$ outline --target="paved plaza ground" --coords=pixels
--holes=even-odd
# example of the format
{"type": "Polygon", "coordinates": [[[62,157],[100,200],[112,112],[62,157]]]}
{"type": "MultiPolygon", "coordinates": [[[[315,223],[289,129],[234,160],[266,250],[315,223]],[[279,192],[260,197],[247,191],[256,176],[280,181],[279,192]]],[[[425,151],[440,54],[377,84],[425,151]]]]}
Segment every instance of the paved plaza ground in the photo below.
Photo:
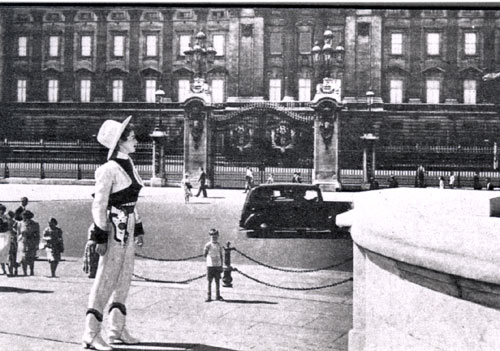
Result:
{"type": "MultiPolygon", "coordinates": [[[[225,302],[204,302],[206,291],[206,280],[202,278],[186,284],[147,282],[137,278],[133,280],[128,301],[129,313],[128,324],[133,333],[142,338],[142,345],[115,348],[119,350],[347,350],[347,332],[352,326],[352,266],[350,262],[334,268],[306,273],[291,273],[258,265],[235,255],[233,264],[240,272],[232,272],[234,288],[221,288],[225,302]],[[308,289],[347,281],[332,287],[314,290],[308,289]],[[243,274],[256,278],[260,283],[247,278],[243,274]]],[[[0,278],[0,344],[4,350],[81,350],[80,343],[88,295],[92,282],[82,272],[81,248],[85,235],[70,233],[72,228],[88,225],[88,212],[83,213],[84,220],[73,219],[74,211],[64,211],[60,208],[75,207],[83,212],[89,210],[92,187],[74,185],[0,184],[0,202],[5,203],[9,209],[17,205],[20,196],[28,196],[43,228],[49,212],[46,205],[63,213],[61,226],[65,229],[66,240],[73,239],[74,244],[67,243],[68,249],[58,270],[58,279],[47,278],[49,267],[41,250],[35,277],[0,278]]],[[[180,258],[190,253],[198,254],[197,247],[209,239],[200,228],[224,222],[226,215],[232,224],[221,227],[229,239],[244,251],[273,266],[293,270],[320,268],[347,258],[351,243],[347,240],[267,239],[245,239],[233,227],[245,196],[241,190],[211,190],[208,199],[195,198],[195,203],[185,206],[179,188],[146,188],[141,192],[145,212],[155,214],[159,222],[169,219],[170,226],[196,231],[186,237],[184,246],[179,244],[184,231],[172,235],[174,248],[168,248],[168,235],[162,236],[156,233],[160,227],[153,225],[144,253],[149,256],[178,254],[180,258]],[[282,259],[283,252],[295,252],[298,257],[282,259]],[[178,214],[182,212],[191,214],[193,224],[178,214]],[[155,207],[169,213],[155,212],[155,207]],[[158,241],[160,248],[152,250],[158,241]],[[296,251],[286,251],[296,246],[296,251]]],[[[135,273],[158,280],[181,281],[204,274],[204,262],[200,260],[165,262],[137,259],[135,273]]],[[[348,200],[353,194],[325,193],[326,198],[348,200]]]]}

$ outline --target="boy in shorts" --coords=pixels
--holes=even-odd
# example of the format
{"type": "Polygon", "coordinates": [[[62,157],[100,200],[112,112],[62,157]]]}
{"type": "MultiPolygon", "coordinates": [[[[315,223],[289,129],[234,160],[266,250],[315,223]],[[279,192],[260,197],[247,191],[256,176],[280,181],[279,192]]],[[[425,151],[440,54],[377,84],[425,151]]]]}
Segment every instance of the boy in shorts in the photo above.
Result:
{"type": "Polygon", "coordinates": [[[219,234],[218,230],[214,229],[210,229],[209,233],[211,240],[205,245],[204,250],[204,257],[206,258],[207,268],[208,292],[207,299],[204,301],[208,302],[212,301],[211,296],[211,290],[212,282],[215,278],[216,300],[223,300],[220,294],[220,284],[221,274],[223,270],[222,267],[223,257],[222,248],[218,241],[219,234]]]}

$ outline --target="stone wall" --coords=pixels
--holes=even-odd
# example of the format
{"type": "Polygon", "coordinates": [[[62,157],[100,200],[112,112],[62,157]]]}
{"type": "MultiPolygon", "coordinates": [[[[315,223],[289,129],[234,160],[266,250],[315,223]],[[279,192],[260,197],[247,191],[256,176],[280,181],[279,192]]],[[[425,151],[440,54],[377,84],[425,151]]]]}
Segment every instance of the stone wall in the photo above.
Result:
{"type": "Polygon", "coordinates": [[[492,216],[499,216],[499,199],[494,192],[479,191],[426,189],[393,189],[363,193],[355,198],[353,211],[337,216],[337,225],[351,225],[351,232],[354,242],[354,262],[353,327],[349,335],[349,350],[496,350],[500,342],[500,271],[497,266],[500,261],[500,239],[497,234],[500,219],[492,216]]]}

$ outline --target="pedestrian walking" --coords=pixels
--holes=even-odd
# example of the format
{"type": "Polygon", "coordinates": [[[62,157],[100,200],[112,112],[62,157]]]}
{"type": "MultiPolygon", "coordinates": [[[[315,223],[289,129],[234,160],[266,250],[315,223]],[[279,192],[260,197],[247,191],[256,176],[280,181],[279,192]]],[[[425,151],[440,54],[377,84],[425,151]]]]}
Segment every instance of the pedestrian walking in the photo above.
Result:
{"type": "Polygon", "coordinates": [[[301,175],[300,172],[294,172],[294,174],[292,178],[292,183],[302,183],[301,175]]]}
{"type": "Polygon", "coordinates": [[[480,182],[479,172],[477,171],[476,171],[473,177],[473,189],[476,190],[481,190],[482,188],[482,186],[480,182]]]}
{"type": "Polygon", "coordinates": [[[416,187],[423,188],[425,187],[425,169],[423,165],[419,165],[416,172],[416,187]]]}
{"type": "Polygon", "coordinates": [[[96,242],[91,239],[92,234],[94,225],[93,224],[89,227],[88,234],[88,239],[84,250],[83,265],[83,270],[88,276],[91,279],[95,278],[97,272],[99,259],[99,255],[96,251],[96,242]]]}
{"type": "Polygon", "coordinates": [[[18,207],[15,211],[15,220],[18,221],[22,221],[22,214],[27,208],[28,202],[29,204],[29,199],[26,197],[22,197],[21,200],[21,206],[18,207]]]}
{"type": "Polygon", "coordinates": [[[389,179],[388,178],[389,188],[398,188],[399,186],[399,184],[395,176],[396,175],[391,175],[389,179]]]}
{"type": "Polygon", "coordinates": [[[9,255],[11,243],[10,227],[9,222],[9,218],[6,213],[7,209],[3,204],[0,204],[0,263],[2,271],[2,275],[3,274],[8,276],[7,267],[9,260],[9,255]]]}
{"type": "Polygon", "coordinates": [[[273,173],[270,173],[267,179],[267,184],[273,184],[274,182],[274,178],[273,173]]]}
{"type": "Polygon", "coordinates": [[[45,228],[42,238],[42,246],[46,251],[47,259],[50,265],[51,277],[54,278],[56,277],[56,271],[58,264],[61,260],[61,255],[64,251],[63,233],[61,229],[57,226],[59,224],[55,218],[51,218],[48,223],[49,227],[45,228]]]}
{"type": "Polygon", "coordinates": [[[203,193],[203,197],[207,198],[207,192],[206,188],[207,188],[206,184],[206,180],[207,176],[203,168],[200,168],[200,175],[198,181],[200,185],[199,186],[198,192],[196,195],[197,198],[199,196],[202,191],[203,193]]]}
{"type": "Polygon", "coordinates": [[[450,171],[449,184],[450,189],[454,189],[455,185],[455,180],[456,180],[453,170],[451,173],[450,171]]]}
{"type": "Polygon", "coordinates": [[[17,223],[18,249],[18,258],[22,267],[24,276],[27,276],[27,269],[29,268],[31,277],[34,275],[34,264],[39,247],[40,241],[40,230],[39,223],[33,220],[34,214],[29,210],[25,210],[22,214],[22,221],[17,223]]]}
{"type": "Polygon", "coordinates": [[[217,229],[210,229],[209,233],[211,240],[205,245],[204,250],[204,257],[206,258],[207,272],[208,288],[207,297],[205,301],[208,302],[212,301],[211,297],[212,285],[212,281],[216,280],[215,281],[215,286],[216,300],[224,300],[220,294],[220,282],[222,270],[223,254],[222,248],[218,241],[219,233],[217,229]]]}
{"type": "Polygon", "coordinates": [[[373,177],[370,177],[369,180],[369,190],[375,190],[379,189],[379,184],[377,180],[373,177]]]}
{"type": "Polygon", "coordinates": [[[8,261],[9,271],[9,275],[10,277],[18,275],[18,269],[19,265],[17,261],[17,254],[18,248],[17,233],[16,229],[17,227],[17,223],[14,218],[16,214],[12,211],[8,211],[8,216],[10,240],[10,245],[8,261]]]}
{"type": "Polygon", "coordinates": [[[191,190],[192,188],[192,184],[190,183],[189,174],[187,173],[185,173],[183,178],[181,181],[181,187],[183,190],[185,203],[188,203],[190,199],[193,195],[191,190]]]}
{"type": "Polygon", "coordinates": [[[486,186],[486,190],[494,190],[494,186],[490,177],[488,177],[487,179],[486,177],[486,182],[487,182],[486,186]]]}
{"type": "Polygon", "coordinates": [[[246,171],[245,180],[245,188],[244,192],[245,194],[248,190],[249,192],[253,186],[254,179],[252,170],[249,168],[251,167],[247,167],[246,171]]]}
{"type": "Polygon", "coordinates": [[[97,273],[90,292],[85,321],[85,328],[82,340],[84,347],[99,350],[113,350],[101,335],[101,323],[103,319],[104,307],[109,304],[109,343],[138,344],[139,340],[131,336],[126,327],[126,317],[127,313],[126,302],[133,272],[136,246],[142,247],[144,231],[140,218],[137,212],[136,205],[143,183],[130,157],[136,150],[137,144],[134,127],[130,122],[132,116],[128,116],[122,123],[112,120],[106,120],[100,128],[97,137],[98,142],[108,149],[107,162],[98,168],[95,173],[95,193],[92,205],[92,215],[94,224],[90,239],[96,242],[96,251],[100,256],[97,273]]]}
{"type": "Polygon", "coordinates": [[[437,179],[439,179],[439,189],[443,189],[445,188],[444,183],[444,178],[445,177],[441,176],[437,179]]]}

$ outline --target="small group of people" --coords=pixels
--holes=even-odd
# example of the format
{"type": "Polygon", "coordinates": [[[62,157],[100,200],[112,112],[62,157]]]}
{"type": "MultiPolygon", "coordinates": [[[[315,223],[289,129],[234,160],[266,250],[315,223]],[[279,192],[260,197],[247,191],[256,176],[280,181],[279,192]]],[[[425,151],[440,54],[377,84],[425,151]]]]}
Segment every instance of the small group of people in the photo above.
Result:
{"type": "MultiPolygon", "coordinates": [[[[476,190],[482,190],[483,187],[481,183],[480,176],[478,171],[476,171],[473,177],[473,189],[476,190]]],[[[494,190],[495,188],[491,178],[487,176],[486,181],[486,190],[494,190]]]]}
{"type": "Polygon", "coordinates": [[[58,226],[58,221],[54,218],[50,218],[47,226],[40,237],[40,227],[39,223],[33,220],[34,216],[33,212],[26,208],[29,202],[28,197],[21,197],[21,205],[14,211],[8,211],[4,205],[0,203],[0,260],[2,273],[10,277],[18,276],[18,267],[21,266],[24,276],[28,276],[28,269],[30,277],[35,274],[34,267],[37,255],[39,249],[45,249],[50,268],[51,273],[50,277],[56,277],[56,270],[58,265],[61,260],[61,255],[64,251],[63,232],[58,226]]]}
{"type": "MultiPolygon", "coordinates": [[[[183,191],[185,203],[189,202],[190,197],[193,197],[192,189],[193,187],[190,180],[189,173],[186,172],[183,177],[181,181],[181,187],[183,191]]],[[[207,174],[201,166],[200,169],[200,174],[198,178],[199,187],[198,192],[194,197],[199,197],[202,193],[204,198],[207,198],[207,174]]]]}
{"type": "MultiPolygon", "coordinates": [[[[483,186],[480,179],[480,175],[478,171],[474,172],[472,188],[473,187],[474,190],[482,190],[483,186]]],[[[454,173],[455,172],[451,171],[448,180],[448,188],[453,189],[457,186],[457,178],[454,173]]],[[[486,181],[486,190],[494,190],[494,185],[491,178],[487,176],[486,181]]],[[[445,177],[440,175],[439,180],[439,188],[441,189],[445,189],[445,177]]]]}
{"type": "MultiPolygon", "coordinates": [[[[456,186],[456,177],[454,172],[452,171],[451,170],[448,181],[448,186],[450,189],[454,189],[456,186]]],[[[439,179],[439,187],[440,189],[444,189],[445,187],[445,180],[444,176],[441,176],[437,179],[439,179]]]]}

